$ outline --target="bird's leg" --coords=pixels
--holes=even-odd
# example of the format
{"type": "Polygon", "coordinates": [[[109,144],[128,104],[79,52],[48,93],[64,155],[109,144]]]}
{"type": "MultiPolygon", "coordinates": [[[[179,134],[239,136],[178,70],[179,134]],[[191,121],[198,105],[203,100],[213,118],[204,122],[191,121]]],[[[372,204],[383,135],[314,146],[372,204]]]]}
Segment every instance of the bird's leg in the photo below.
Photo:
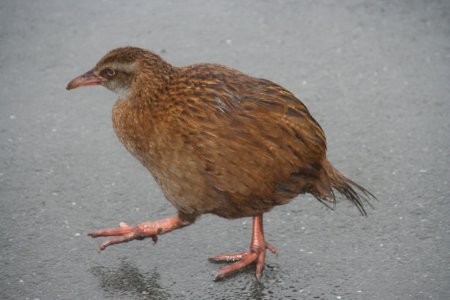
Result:
{"type": "Polygon", "coordinates": [[[258,280],[260,280],[264,267],[266,248],[273,253],[277,253],[277,249],[265,241],[263,229],[263,220],[262,213],[253,217],[252,238],[249,251],[247,251],[235,254],[228,254],[211,257],[210,260],[216,262],[235,262],[220,269],[216,275],[215,280],[221,279],[234,272],[244,268],[252,263],[256,262],[256,276],[258,280]]]}
{"type": "Polygon", "coordinates": [[[119,228],[100,230],[89,233],[88,235],[94,238],[106,236],[115,236],[101,243],[98,250],[100,252],[110,245],[127,242],[135,239],[139,240],[150,237],[156,244],[157,236],[188,225],[193,223],[193,219],[180,218],[180,216],[174,216],[155,221],[145,222],[135,226],[130,226],[122,221],[119,225],[119,228]]]}

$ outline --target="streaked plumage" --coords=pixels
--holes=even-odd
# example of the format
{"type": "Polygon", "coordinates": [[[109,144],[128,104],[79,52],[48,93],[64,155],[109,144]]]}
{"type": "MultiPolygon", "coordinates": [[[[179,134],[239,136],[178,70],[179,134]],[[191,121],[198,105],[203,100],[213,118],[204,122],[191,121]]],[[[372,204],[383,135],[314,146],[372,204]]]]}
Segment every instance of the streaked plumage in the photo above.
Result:
{"type": "MultiPolygon", "coordinates": [[[[259,230],[262,235],[262,214],[269,211],[275,206],[287,203],[300,194],[310,193],[322,202],[335,203],[334,190],[342,194],[356,205],[360,212],[366,214],[363,203],[371,194],[363,188],[345,177],[330,164],[326,157],[326,140],[323,130],[304,105],[291,92],[268,80],[255,78],[224,66],[213,64],[200,64],[183,67],[174,67],[152,52],[137,48],[128,47],[113,50],[103,57],[89,75],[81,76],[69,83],[68,88],[91,84],[93,80],[119,94],[121,98],[115,104],[113,110],[113,124],[115,132],[128,151],[142,163],[152,174],[169,201],[179,212],[177,222],[192,223],[200,214],[211,213],[225,218],[258,217],[261,228],[254,228],[253,245],[259,230]]],[[[266,246],[262,236],[262,245],[248,252],[257,259],[257,277],[261,276],[264,259],[258,258],[261,251],[265,253],[266,246]]],[[[157,236],[157,232],[138,237],[157,236]]],[[[96,232],[93,236],[112,235],[96,232]]],[[[126,240],[108,242],[103,248],[111,244],[126,240]]]]}

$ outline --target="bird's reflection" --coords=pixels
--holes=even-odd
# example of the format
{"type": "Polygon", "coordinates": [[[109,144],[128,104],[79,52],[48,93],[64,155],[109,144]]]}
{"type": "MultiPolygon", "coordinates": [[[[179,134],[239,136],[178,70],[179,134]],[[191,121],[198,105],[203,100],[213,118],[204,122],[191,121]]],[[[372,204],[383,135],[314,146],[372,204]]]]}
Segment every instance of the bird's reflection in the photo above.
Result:
{"type": "Polygon", "coordinates": [[[263,298],[264,294],[263,291],[265,287],[262,283],[256,280],[251,284],[250,291],[250,295],[251,299],[258,300],[264,299],[263,298]]]}
{"type": "Polygon", "coordinates": [[[249,295],[249,299],[256,300],[266,299],[270,292],[270,287],[277,286],[276,281],[281,281],[281,275],[279,271],[279,266],[276,264],[266,265],[266,270],[264,274],[264,278],[263,281],[253,280],[250,285],[248,291],[249,295]],[[262,283],[265,282],[266,284],[262,283]]]}
{"type": "Polygon", "coordinates": [[[138,299],[155,299],[162,300],[171,298],[169,293],[159,284],[160,276],[156,270],[148,273],[141,273],[139,269],[131,263],[123,260],[118,268],[111,268],[100,266],[95,266],[90,269],[91,273],[98,279],[100,285],[106,293],[110,296],[124,295],[138,299]]]}
{"type": "Polygon", "coordinates": [[[208,291],[208,298],[204,299],[245,299],[254,300],[271,299],[275,297],[272,290],[280,291],[285,289],[284,284],[285,281],[283,273],[278,264],[271,263],[266,265],[266,267],[262,281],[257,280],[254,275],[254,268],[249,267],[244,270],[235,273],[228,277],[224,280],[216,282],[214,285],[211,285],[208,291]],[[218,293],[222,293],[220,297],[216,297],[218,293]]]}

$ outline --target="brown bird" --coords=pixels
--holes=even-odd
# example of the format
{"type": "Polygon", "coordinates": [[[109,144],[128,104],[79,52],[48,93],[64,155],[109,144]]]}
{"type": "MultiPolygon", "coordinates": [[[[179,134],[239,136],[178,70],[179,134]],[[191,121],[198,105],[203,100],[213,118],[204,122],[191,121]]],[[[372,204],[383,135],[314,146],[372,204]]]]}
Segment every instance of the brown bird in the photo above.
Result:
{"type": "Polygon", "coordinates": [[[359,185],[345,177],[331,165],[326,156],[326,140],[323,130],[302,102],[284,88],[268,80],[251,77],[236,70],[218,64],[197,64],[184,67],[175,67],[154,53],[140,48],[126,47],[111,50],[88,72],[72,80],[67,86],[68,90],[82,86],[101,85],[118,94],[119,98],[113,107],[112,116],[114,130],[126,149],[149,170],[169,201],[179,211],[176,216],[132,226],[122,222],[118,228],[102,230],[89,233],[91,237],[107,236],[112,237],[100,244],[99,251],[111,245],[138,239],[151,238],[156,242],[158,236],[193,223],[198,216],[209,213],[230,219],[246,217],[253,217],[252,237],[249,250],[240,253],[215,256],[210,259],[219,262],[234,262],[220,269],[215,279],[219,279],[256,262],[256,278],[260,279],[264,266],[266,249],[276,254],[277,249],[264,240],[263,225],[263,215],[275,206],[288,203],[299,194],[309,193],[323,203],[335,203],[334,189],[354,203],[362,214],[367,214],[362,203],[374,196],[359,185]]]}

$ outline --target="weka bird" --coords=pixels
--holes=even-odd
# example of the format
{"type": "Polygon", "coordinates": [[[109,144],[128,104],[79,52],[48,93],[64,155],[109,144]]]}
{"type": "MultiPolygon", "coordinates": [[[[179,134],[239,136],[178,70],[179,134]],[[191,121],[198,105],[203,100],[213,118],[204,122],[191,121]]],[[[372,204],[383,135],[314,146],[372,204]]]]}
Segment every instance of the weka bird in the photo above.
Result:
{"type": "Polygon", "coordinates": [[[119,228],[96,231],[88,234],[92,237],[108,236],[112,237],[100,245],[100,251],[111,245],[149,237],[156,241],[157,236],[191,224],[202,214],[211,213],[229,219],[247,217],[253,217],[252,237],[249,250],[241,253],[212,257],[213,261],[234,262],[218,271],[217,280],[252,263],[256,263],[256,277],[260,279],[264,266],[266,249],[274,253],[276,249],[265,241],[263,231],[263,214],[271,210],[274,206],[288,203],[299,194],[310,193],[323,203],[335,203],[334,190],[338,191],[355,204],[361,213],[366,214],[362,203],[372,196],[368,191],[345,177],[330,164],[326,157],[326,140],[323,130],[302,102],[284,88],[270,81],[251,77],[236,70],[218,64],[199,64],[182,67],[173,66],[154,53],[140,48],[126,47],[112,50],[103,57],[92,70],[72,80],[67,86],[69,90],[82,86],[101,85],[120,95],[112,111],[113,126],[117,135],[128,151],[150,171],[169,201],[178,211],[177,215],[164,219],[132,226],[120,222],[119,228]]]}

